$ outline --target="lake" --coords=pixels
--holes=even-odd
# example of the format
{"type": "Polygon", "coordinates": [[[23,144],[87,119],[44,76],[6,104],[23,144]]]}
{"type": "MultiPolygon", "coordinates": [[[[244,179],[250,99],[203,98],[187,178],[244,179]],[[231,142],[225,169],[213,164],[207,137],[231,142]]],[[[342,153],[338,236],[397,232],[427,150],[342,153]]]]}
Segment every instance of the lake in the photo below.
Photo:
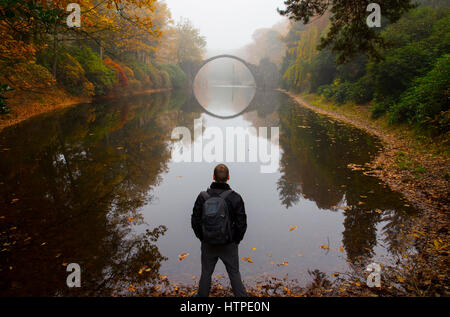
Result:
{"type": "MultiPolygon", "coordinates": [[[[182,141],[171,139],[172,131],[177,127],[186,127],[194,138],[194,120],[201,120],[203,129],[214,127],[224,131],[230,127],[254,128],[279,127],[279,140],[274,143],[269,136],[248,133],[248,143],[264,141],[279,153],[276,171],[261,174],[261,161],[225,162],[230,170],[230,186],[244,198],[249,228],[239,248],[241,274],[246,285],[255,285],[259,280],[271,277],[294,279],[303,284],[312,280],[309,271],[319,270],[331,278],[331,274],[351,270],[353,265],[391,262],[404,246],[402,233],[416,214],[400,194],[392,191],[363,168],[383,148],[380,140],[360,130],[300,106],[282,92],[257,90],[253,87],[221,87],[213,88],[208,94],[201,90],[194,93],[175,91],[100,100],[40,115],[0,132],[0,295],[8,296],[94,296],[118,294],[133,295],[130,285],[137,288],[166,283],[193,285],[198,282],[200,273],[200,243],[195,237],[190,224],[192,208],[198,193],[210,185],[216,162],[180,162],[174,159],[173,152],[182,141]],[[81,268],[81,288],[71,289],[66,284],[68,263],[78,263],[81,268]]],[[[216,280],[228,286],[227,274],[220,260],[213,275],[216,280]]],[[[201,140],[193,138],[192,145],[201,140]]]]}

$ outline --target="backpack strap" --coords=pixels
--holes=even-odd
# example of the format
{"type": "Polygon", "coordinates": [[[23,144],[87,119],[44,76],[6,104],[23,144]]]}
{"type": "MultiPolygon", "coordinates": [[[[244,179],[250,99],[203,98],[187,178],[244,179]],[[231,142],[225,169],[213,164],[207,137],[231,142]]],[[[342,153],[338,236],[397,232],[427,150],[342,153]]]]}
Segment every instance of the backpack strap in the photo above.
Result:
{"type": "Polygon", "coordinates": [[[231,190],[227,190],[223,192],[219,195],[221,198],[225,200],[227,196],[233,192],[233,190],[229,189],[231,190]]]}
{"type": "Polygon", "coordinates": [[[205,201],[209,199],[210,197],[210,195],[206,192],[208,191],[203,191],[199,194],[204,198],[205,201]]]}

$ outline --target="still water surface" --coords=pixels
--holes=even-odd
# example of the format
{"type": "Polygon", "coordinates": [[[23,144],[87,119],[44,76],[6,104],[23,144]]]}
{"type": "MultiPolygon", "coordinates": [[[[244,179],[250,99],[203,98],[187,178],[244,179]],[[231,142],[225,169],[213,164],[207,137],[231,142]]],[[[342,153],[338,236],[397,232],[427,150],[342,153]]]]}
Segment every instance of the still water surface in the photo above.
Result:
{"type": "MultiPolygon", "coordinates": [[[[241,272],[245,284],[250,285],[267,276],[286,277],[306,283],[312,279],[308,272],[317,269],[327,274],[346,271],[361,257],[365,263],[390,260],[401,246],[400,233],[416,212],[408,207],[400,195],[389,190],[378,179],[348,167],[368,163],[381,148],[380,141],[362,131],[300,107],[287,96],[279,92],[264,92],[222,87],[215,90],[223,100],[247,100],[249,95],[256,94],[248,107],[238,104],[232,111],[225,101],[222,109],[216,98],[212,109],[202,108],[193,96],[185,92],[159,93],[109,100],[102,100],[42,115],[2,131],[0,135],[0,295],[110,295],[117,291],[133,295],[126,290],[128,286],[145,287],[167,281],[179,284],[193,284],[198,282],[200,271],[200,243],[195,237],[190,226],[192,207],[198,193],[208,187],[212,180],[212,170],[217,163],[177,163],[173,161],[171,133],[175,127],[184,126],[193,131],[194,119],[202,119],[205,127],[280,127],[280,168],[276,173],[260,174],[260,163],[227,163],[231,172],[230,186],[244,198],[248,220],[248,231],[240,246],[240,257],[250,257],[253,263],[240,260],[241,272]],[[82,287],[76,290],[66,287],[67,263],[79,263],[82,269],[82,287]],[[224,120],[220,115],[232,115],[233,110],[238,115],[224,120]],[[183,261],[178,260],[181,253],[190,253],[183,261]]],[[[225,268],[219,261],[214,277],[227,284],[225,268]]]]}

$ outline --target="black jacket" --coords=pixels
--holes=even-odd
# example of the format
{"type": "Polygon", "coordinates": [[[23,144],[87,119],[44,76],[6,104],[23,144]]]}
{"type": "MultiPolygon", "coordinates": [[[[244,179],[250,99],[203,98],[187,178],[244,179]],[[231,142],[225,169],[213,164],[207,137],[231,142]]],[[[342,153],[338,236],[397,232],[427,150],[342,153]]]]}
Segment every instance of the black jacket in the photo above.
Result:
{"type": "MultiPolygon", "coordinates": [[[[247,223],[244,202],[241,196],[234,191],[228,195],[225,200],[229,208],[231,225],[233,238],[233,242],[239,243],[243,238],[247,228],[247,223]]],[[[205,199],[199,194],[195,202],[191,219],[191,224],[197,238],[201,240],[203,239],[202,234],[202,210],[205,199]]],[[[224,191],[231,189],[229,185],[225,183],[221,183],[213,182],[207,192],[213,195],[218,195],[224,191]]]]}

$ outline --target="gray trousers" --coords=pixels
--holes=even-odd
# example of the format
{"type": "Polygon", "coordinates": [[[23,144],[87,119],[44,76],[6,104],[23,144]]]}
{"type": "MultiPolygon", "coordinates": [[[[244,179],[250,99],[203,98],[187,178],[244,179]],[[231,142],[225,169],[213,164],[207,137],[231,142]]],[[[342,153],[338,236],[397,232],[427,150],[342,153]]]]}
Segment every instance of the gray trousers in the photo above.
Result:
{"type": "Polygon", "coordinates": [[[212,245],[202,242],[201,247],[201,259],[202,269],[199,284],[198,296],[203,297],[208,297],[209,295],[211,284],[211,277],[214,271],[217,262],[219,257],[224,264],[228,273],[234,296],[239,297],[246,297],[247,295],[245,288],[242,282],[239,270],[239,266],[238,245],[235,243],[231,243],[224,245],[212,245]]]}

